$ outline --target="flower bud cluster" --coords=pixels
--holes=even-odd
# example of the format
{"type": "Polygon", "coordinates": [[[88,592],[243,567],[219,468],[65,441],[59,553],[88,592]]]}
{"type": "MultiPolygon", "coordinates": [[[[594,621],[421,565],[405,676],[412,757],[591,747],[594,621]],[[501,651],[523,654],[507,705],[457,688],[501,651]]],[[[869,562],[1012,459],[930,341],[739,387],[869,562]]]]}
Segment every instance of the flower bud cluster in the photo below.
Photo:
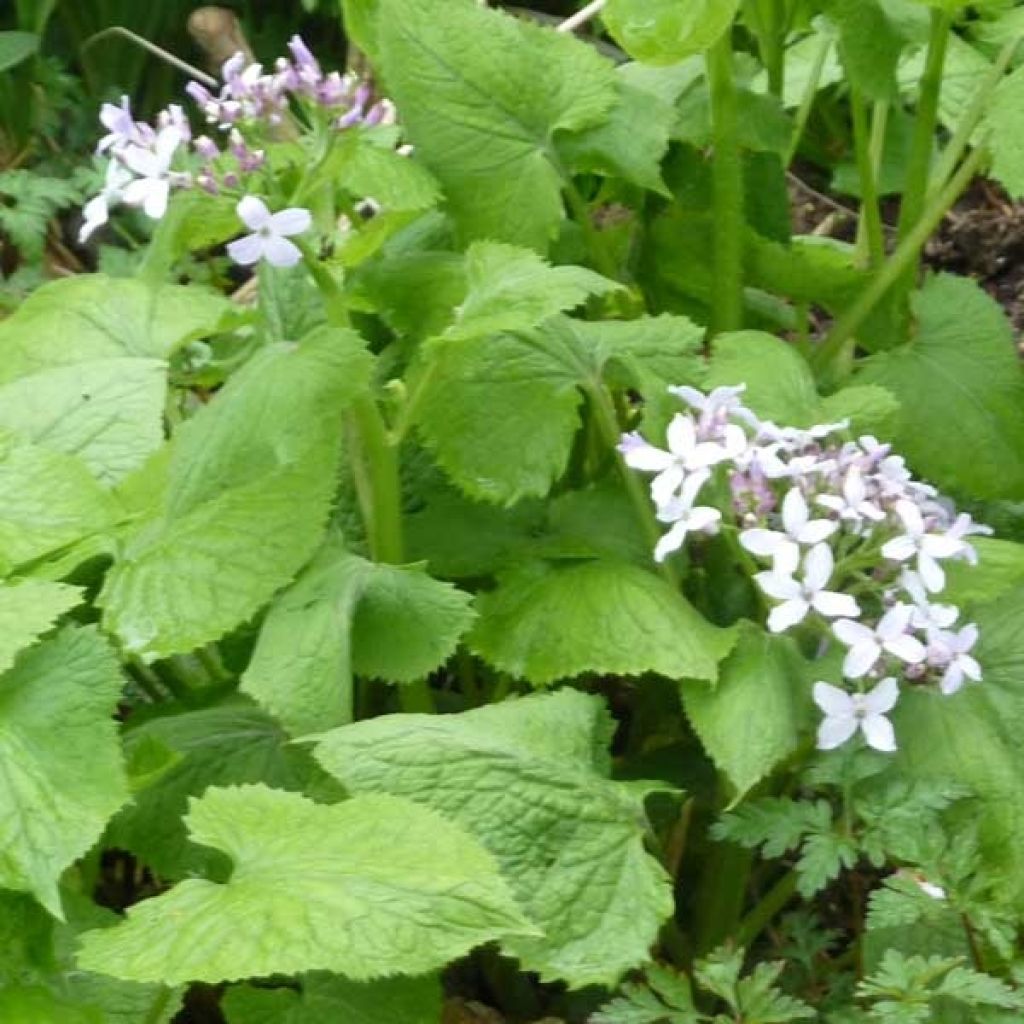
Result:
{"type": "Polygon", "coordinates": [[[100,120],[106,131],[96,151],[110,154],[103,190],[86,204],[79,240],[84,242],[109,219],[110,210],[121,203],[142,208],[154,220],[165,214],[171,189],[197,187],[213,195],[226,194],[240,197],[254,189],[250,178],[266,167],[265,143],[293,112],[305,111],[311,115],[308,120],[330,132],[394,122],[395,110],[386,99],[371,104],[371,88],[353,74],[326,73],[297,34],[289,42],[290,58],[279,58],[272,73],[264,75],[262,65],[247,62],[239,52],[222,65],[222,85],[216,94],[195,81],[185,88],[211,129],[209,134],[194,135],[183,107],[173,104],[159,113],[154,126],[135,120],[127,96],[118,105],[107,103],[101,109],[100,120]]]}
{"type": "Polygon", "coordinates": [[[898,700],[901,684],[931,684],[944,694],[955,694],[967,680],[980,681],[981,671],[971,652],[979,636],[975,624],[957,624],[959,609],[936,599],[947,583],[943,562],[955,560],[977,561],[969,536],[992,532],[960,513],[930,485],[913,479],[903,459],[870,435],[849,440],[848,423],[825,424],[804,430],[763,421],[741,403],[742,387],[719,387],[707,394],[688,386],[669,389],[688,407],[669,422],[666,448],[655,447],[636,433],[624,435],[619,448],[628,467],[652,474],[650,490],[658,519],[669,526],[653,553],[659,562],[683,546],[689,536],[727,531],[764,598],[771,602],[766,627],[777,634],[799,627],[820,634],[827,647],[837,642],[843,646],[844,689],[822,681],[815,684],[814,699],[824,714],[817,738],[820,749],[839,747],[860,731],[871,747],[894,751],[896,738],[887,716],[898,700]]]}

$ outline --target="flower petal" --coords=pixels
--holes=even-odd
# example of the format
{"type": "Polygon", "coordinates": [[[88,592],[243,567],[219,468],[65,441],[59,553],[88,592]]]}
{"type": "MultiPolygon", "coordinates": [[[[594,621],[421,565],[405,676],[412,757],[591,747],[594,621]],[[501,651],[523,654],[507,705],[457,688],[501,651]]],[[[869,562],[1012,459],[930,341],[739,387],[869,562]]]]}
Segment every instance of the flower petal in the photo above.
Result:
{"type": "Polygon", "coordinates": [[[853,701],[851,695],[843,689],[822,681],[818,681],[813,686],[812,695],[815,703],[823,713],[831,717],[853,715],[853,701]]]}
{"type": "Polygon", "coordinates": [[[899,696],[899,687],[896,679],[890,676],[882,680],[868,693],[864,696],[863,706],[868,715],[881,715],[890,711],[897,703],[899,696]]]}
{"type": "Polygon", "coordinates": [[[893,639],[906,632],[909,626],[913,613],[913,608],[909,605],[902,603],[897,603],[887,610],[876,627],[877,634],[882,641],[893,639]]]}
{"type": "Polygon", "coordinates": [[[914,540],[906,535],[901,535],[886,542],[881,549],[881,553],[884,558],[899,562],[908,560],[917,552],[917,546],[914,540]]]}
{"type": "Polygon", "coordinates": [[[838,523],[824,519],[818,519],[807,522],[799,531],[796,538],[801,544],[812,545],[820,543],[833,534],[838,528],[838,523]]]}
{"type": "Polygon", "coordinates": [[[926,658],[927,650],[920,640],[908,634],[903,634],[888,640],[884,644],[885,650],[901,660],[909,664],[918,664],[926,658]]]}
{"type": "Polygon", "coordinates": [[[917,538],[922,536],[924,532],[924,524],[920,509],[915,503],[906,499],[902,499],[896,502],[895,509],[909,536],[917,538]]]}
{"type": "Polygon", "coordinates": [[[673,463],[673,456],[669,453],[651,445],[637,435],[626,435],[620,444],[619,449],[627,466],[633,469],[645,472],[661,472],[673,463]]]}
{"type": "Polygon", "coordinates": [[[945,585],[945,572],[937,562],[923,550],[918,553],[917,569],[927,589],[934,593],[942,590],[945,585]]]}
{"type": "Polygon", "coordinates": [[[828,582],[834,567],[834,558],[830,547],[826,544],[820,543],[811,548],[804,561],[804,581],[807,588],[812,591],[820,591],[828,582]]]}
{"type": "Polygon", "coordinates": [[[676,414],[671,421],[666,431],[669,450],[675,457],[685,460],[692,452],[696,445],[696,428],[693,420],[689,415],[676,414]]]}
{"type": "Polygon", "coordinates": [[[269,224],[271,216],[266,204],[258,197],[246,195],[237,204],[236,211],[242,222],[252,231],[257,231],[269,224]]]}
{"type": "Polygon", "coordinates": [[[800,598],[793,598],[773,608],[768,617],[767,624],[770,631],[774,633],[780,633],[803,620],[809,610],[808,602],[800,598]]]}
{"type": "Polygon", "coordinates": [[[706,506],[701,506],[693,509],[687,518],[690,529],[694,531],[705,531],[721,521],[721,514],[718,509],[706,506]]]}
{"type": "Polygon", "coordinates": [[[817,748],[821,750],[830,750],[838,748],[847,742],[856,733],[858,722],[853,716],[839,718],[827,717],[820,723],[817,735],[817,748]]]}
{"type": "Polygon", "coordinates": [[[921,543],[921,549],[934,559],[950,558],[961,553],[966,546],[963,541],[946,535],[928,534],[923,537],[921,543]]]}
{"type": "Polygon", "coordinates": [[[759,528],[752,528],[742,531],[739,535],[739,540],[742,547],[749,552],[759,557],[766,558],[772,557],[782,545],[789,543],[784,535],[776,531],[759,528]]]}
{"type": "Polygon", "coordinates": [[[796,538],[809,520],[809,511],[806,500],[799,488],[793,487],[785,495],[782,505],[782,521],[786,532],[792,537],[796,538]]]}
{"type": "Polygon", "coordinates": [[[852,596],[838,592],[820,591],[814,595],[811,603],[815,610],[825,617],[833,618],[838,617],[851,618],[860,614],[860,607],[852,596]]]}
{"type": "Polygon", "coordinates": [[[668,503],[682,484],[685,477],[683,468],[674,460],[665,470],[660,473],[651,481],[650,488],[651,497],[655,504],[660,507],[668,503]]]}
{"type": "Polygon", "coordinates": [[[309,230],[312,225],[312,220],[310,212],[303,208],[288,208],[272,215],[269,222],[271,229],[279,235],[288,236],[299,234],[309,230]]]}
{"type": "Polygon", "coordinates": [[[756,573],[755,578],[764,593],[778,600],[790,600],[802,598],[802,591],[799,584],[790,576],[780,573],[776,570],[756,573]]]}
{"type": "Polygon", "coordinates": [[[673,526],[660,538],[655,547],[654,558],[656,562],[661,563],[671,554],[683,546],[689,529],[686,521],[680,521],[673,526]]]}
{"type": "Polygon", "coordinates": [[[250,234],[228,243],[227,250],[230,257],[235,263],[244,266],[249,266],[258,262],[263,254],[263,239],[257,234],[250,234]]]}
{"type": "Polygon", "coordinates": [[[165,179],[149,179],[148,188],[142,207],[147,216],[155,220],[161,219],[166,212],[169,199],[170,183],[165,179]]]}
{"type": "Polygon", "coordinates": [[[875,634],[871,628],[859,622],[844,618],[838,620],[832,624],[833,633],[847,646],[851,646],[868,642],[875,642],[875,634]]]}
{"type": "Polygon", "coordinates": [[[282,268],[295,266],[302,260],[302,252],[294,243],[282,236],[271,234],[264,241],[264,255],[268,263],[273,266],[282,268]]]}
{"type": "Polygon", "coordinates": [[[893,726],[889,720],[882,715],[870,715],[861,720],[860,727],[868,745],[874,749],[883,752],[894,752],[897,748],[893,726]]]}
{"type": "Polygon", "coordinates": [[[868,641],[856,644],[849,649],[843,664],[843,673],[845,677],[852,679],[862,678],[876,663],[881,653],[881,648],[873,639],[868,641]]]}

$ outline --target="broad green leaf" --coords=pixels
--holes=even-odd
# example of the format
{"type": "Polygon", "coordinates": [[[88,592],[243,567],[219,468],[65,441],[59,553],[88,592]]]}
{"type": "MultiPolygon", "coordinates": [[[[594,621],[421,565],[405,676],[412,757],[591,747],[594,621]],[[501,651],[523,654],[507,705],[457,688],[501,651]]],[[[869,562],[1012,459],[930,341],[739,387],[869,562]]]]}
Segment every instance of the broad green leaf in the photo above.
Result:
{"type": "Polygon", "coordinates": [[[34,643],[38,637],[49,630],[63,614],[78,605],[82,599],[81,588],[51,581],[27,578],[0,582],[0,673],[6,672],[22,649],[34,643]]]}
{"type": "Polygon", "coordinates": [[[877,385],[847,386],[821,400],[819,414],[821,423],[833,423],[849,419],[852,432],[859,434],[889,434],[900,407],[899,402],[891,392],[877,385]]]}
{"type": "Polygon", "coordinates": [[[340,418],[346,403],[366,384],[370,361],[361,341],[353,332],[322,328],[298,345],[268,346],[231,380],[215,399],[179,430],[172,441],[163,506],[134,535],[107,578],[98,602],[104,610],[106,624],[132,653],[150,657],[188,651],[215,639],[251,617],[292,578],[317,547],[325,527],[333,495],[340,454],[340,418]]]}
{"type": "Polygon", "coordinates": [[[0,886],[32,893],[55,916],[61,915],[57,884],[60,873],[94,844],[107,821],[128,797],[114,714],[123,683],[115,655],[94,629],[68,629],[24,652],[0,681],[0,761],[4,766],[4,785],[0,794],[0,886]]]}
{"type": "Polygon", "coordinates": [[[167,383],[166,363],[158,359],[121,357],[98,359],[76,365],[61,365],[27,374],[0,386],[0,430],[8,430],[44,448],[80,457],[98,480],[113,484],[137,466],[164,441],[162,422],[167,383]]]}
{"type": "Polygon", "coordinates": [[[0,1018],[7,1024],[108,1024],[107,1018],[99,1008],[92,1006],[86,1008],[71,1002],[46,988],[34,986],[14,986],[0,989],[0,1018]]]}
{"type": "Polygon", "coordinates": [[[992,153],[991,173],[1014,199],[1024,198],[1024,142],[1022,138],[1020,114],[1024,100],[1024,66],[1013,72],[997,86],[988,104],[984,125],[987,132],[987,143],[992,153]]]}
{"type": "Polygon", "coordinates": [[[436,180],[426,167],[414,159],[400,155],[396,150],[375,145],[361,139],[334,176],[334,183],[360,197],[370,197],[388,210],[423,210],[435,205],[440,198],[440,190],[436,180]]]}
{"type": "Polygon", "coordinates": [[[919,475],[945,488],[981,498],[1016,498],[1024,496],[1024,375],[1015,350],[1011,328],[998,304],[969,279],[943,275],[929,279],[912,302],[918,325],[911,343],[867,359],[854,382],[882,385],[900,401],[900,411],[891,430],[882,436],[895,443],[919,475]]]}
{"type": "Polygon", "coordinates": [[[629,676],[655,672],[670,678],[715,679],[718,663],[733,644],[733,633],[710,625],[684,598],[657,575],[628,563],[593,561],[558,567],[532,566],[506,577],[496,590],[482,594],[476,603],[480,618],[469,636],[468,645],[498,669],[539,686],[590,672],[629,676]]]}
{"type": "Polygon", "coordinates": [[[468,833],[425,807],[393,796],[360,796],[331,806],[318,805],[301,796],[260,786],[212,789],[192,803],[186,822],[193,841],[225,852],[234,864],[230,880],[223,884],[189,878],[167,892],[131,907],[122,925],[84,935],[78,962],[83,968],[129,980],[175,984],[192,980],[212,982],[313,970],[333,971],[359,981],[400,973],[424,973],[506,934],[532,930],[520,913],[491,856],[468,833]]]}
{"type": "Polygon", "coordinates": [[[839,48],[848,78],[869,99],[883,101],[892,100],[896,90],[896,69],[900,54],[906,42],[889,16],[880,0],[829,0],[826,6],[828,17],[838,28],[839,48]]]}
{"type": "Polygon", "coordinates": [[[268,989],[245,985],[230,988],[221,1003],[229,1024],[322,1024],[328,1020],[353,1024],[438,1024],[442,1014],[442,989],[437,976],[395,977],[368,982],[353,982],[341,977],[313,974],[303,979],[301,993],[288,989],[268,989]]]}
{"type": "Polygon", "coordinates": [[[455,322],[444,334],[445,339],[464,339],[502,332],[532,328],[559,312],[572,309],[584,303],[589,296],[617,289],[619,285],[587,269],[576,266],[551,266],[530,250],[494,242],[476,242],[469,247],[466,257],[467,294],[456,310],[455,322]]]}
{"type": "Polygon", "coordinates": [[[552,139],[556,130],[579,130],[599,123],[615,103],[614,76],[611,65],[584,43],[466,0],[445,0],[442,13],[436,0],[380,0],[378,27],[381,71],[419,157],[443,184],[450,211],[465,238],[486,238],[526,245],[544,253],[562,217],[561,182],[552,139]]]}
{"type": "Polygon", "coordinates": [[[729,29],[739,6],[739,0],[695,0],[682,4],[672,0],[610,0],[601,15],[613,37],[633,58],[652,64],[671,64],[707,50],[729,29]]]}
{"type": "Polygon", "coordinates": [[[72,457],[27,444],[19,444],[11,438],[0,433],[0,572],[7,565],[26,563],[102,530],[117,518],[116,504],[96,481],[82,462],[72,457]]]}
{"type": "Polygon", "coordinates": [[[947,583],[942,595],[941,601],[962,605],[991,602],[1009,590],[1024,582],[1024,544],[982,536],[970,538],[970,542],[977,552],[979,564],[973,565],[959,560],[946,563],[947,583]]]}
{"type": "Polygon", "coordinates": [[[712,686],[692,684],[683,686],[682,695],[685,709],[706,751],[735,788],[735,800],[741,799],[750,789],[797,749],[802,728],[807,724],[810,698],[807,664],[794,643],[787,638],[773,636],[749,625],[740,634],[735,648],[721,666],[717,682],[712,686]]]}
{"type": "MultiPolygon", "coordinates": [[[[938,110],[940,123],[949,131],[955,131],[979,89],[983,87],[992,63],[973,45],[954,32],[948,38],[938,110]]],[[[927,58],[927,46],[918,46],[902,59],[897,72],[900,88],[906,96],[916,97],[927,58]]],[[[923,21],[927,27],[927,16],[923,21]]]]}
{"type": "Polygon", "coordinates": [[[1024,762],[1020,740],[1024,724],[1024,587],[1019,586],[977,610],[970,618],[978,623],[980,638],[975,653],[982,667],[983,679],[978,683],[969,683],[954,696],[946,697],[933,690],[905,689],[895,712],[894,722],[900,747],[900,768],[914,777],[930,780],[943,779],[969,787],[976,797],[969,809],[972,821],[978,821],[986,867],[1002,880],[1001,895],[1018,908],[1024,906],[1024,821],[1019,812],[1024,796],[1024,762]]]}
{"type": "Polygon", "coordinates": [[[600,124],[573,133],[560,133],[557,142],[558,151],[571,170],[592,172],[617,177],[668,197],[669,192],[662,178],[660,166],[668,147],[670,131],[676,115],[672,105],[620,78],[614,107],[600,124]]]}
{"type": "Polygon", "coordinates": [[[296,735],[342,724],[352,719],[352,673],[405,683],[426,676],[446,660],[473,619],[469,595],[431,577],[417,567],[399,567],[374,563],[330,545],[270,608],[241,686],[296,735]]]}
{"type": "Polygon", "coordinates": [[[434,350],[429,380],[422,393],[418,418],[419,431],[439,464],[469,496],[509,504],[524,497],[545,495],[555,480],[564,472],[579,423],[578,410],[583,398],[577,385],[585,373],[575,347],[547,331],[504,333],[484,339],[448,342],[434,350]]]}
{"type": "Polygon", "coordinates": [[[165,879],[210,872],[219,862],[219,856],[210,850],[188,843],[183,820],[190,797],[198,797],[211,785],[263,783],[281,790],[302,791],[316,782],[320,773],[305,750],[289,743],[288,735],[262,711],[243,700],[233,700],[218,706],[163,715],[127,728],[123,741],[129,764],[140,749],[155,745],[174,754],[176,760],[122,810],[110,825],[107,836],[109,844],[131,851],[165,879]]]}
{"type": "Polygon", "coordinates": [[[83,364],[95,360],[119,358],[166,359],[191,340],[225,329],[237,320],[237,308],[220,295],[196,286],[164,285],[156,288],[136,280],[89,274],[66,278],[46,284],[31,294],[12,316],[0,323],[0,383],[58,366],[83,364]]]}
{"type": "Polygon", "coordinates": [[[0,36],[0,73],[5,72],[21,63],[38,52],[40,39],[35,33],[23,31],[1,31],[0,36]]]}
{"type": "Polygon", "coordinates": [[[608,780],[610,720],[599,700],[570,689],[445,716],[391,715],[336,729],[322,738],[315,751],[318,760],[352,792],[387,792],[425,804],[471,831],[494,854],[527,913],[543,930],[543,936],[506,938],[505,949],[546,980],[564,980],[572,986],[614,983],[624,972],[647,960],[659,928],[673,906],[666,872],[644,851],[644,804],[637,786],[608,780]]]}

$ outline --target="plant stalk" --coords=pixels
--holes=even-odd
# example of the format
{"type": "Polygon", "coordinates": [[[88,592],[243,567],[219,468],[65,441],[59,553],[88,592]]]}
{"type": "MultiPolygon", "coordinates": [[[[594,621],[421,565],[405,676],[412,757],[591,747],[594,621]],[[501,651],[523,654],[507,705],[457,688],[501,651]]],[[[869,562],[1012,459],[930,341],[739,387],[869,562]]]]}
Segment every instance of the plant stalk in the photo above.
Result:
{"type": "Polygon", "coordinates": [[[809,77],[794,119],[794,128],[792,137],[784,159],[784,165],[787,169],[794,159],[805,130],[816,97],[826,61],[833,45],[832,39],[823,34],[816,52],[809,77]]]}
{"type": "Polygon", "coordinates": [[[760,934],[773,918],[785,907],[796,891],[797,877],[795,872],[789,871],[776,883],[742,920],[736,932],[735,940],[737,945],[741,947],[749,946],[760,934]]]}
{"type": "Polygon", "coordinates": [[[741,329],[743,317],[743,283],[744,185],[739,133],[738,99],[734,75],[731,33],[727,30],[722,37],[705,55],[707,74],[711,97],[713,152],[713,224],[714,276],[712,300],[711,334],[741,329]]]}
{"type": "Polygon", "coordinates": [[[932,233],[969,183],[987,156],[986,150],[979,148],[972,153],[949,182],[928,204],[921,217],[860,295],[842,315],[812,357],[812,364],[819,374],[825,374],[841,354],[844,347],[853,337],[866,318],[894,284],[915,265],[918,255],[932,233]]]}
{"type": "Polygon", "coordinates": [[[877,268],[884,261],[885,251],[879,203],[875,163],[872,157],[872,133],[870,129],[866,103],[859,89],[850,84],[850,99],[856,159],[861,196],[861,214],[858,246],[862,237],[866,248],[866,263],[869,268],[877,268]]]}

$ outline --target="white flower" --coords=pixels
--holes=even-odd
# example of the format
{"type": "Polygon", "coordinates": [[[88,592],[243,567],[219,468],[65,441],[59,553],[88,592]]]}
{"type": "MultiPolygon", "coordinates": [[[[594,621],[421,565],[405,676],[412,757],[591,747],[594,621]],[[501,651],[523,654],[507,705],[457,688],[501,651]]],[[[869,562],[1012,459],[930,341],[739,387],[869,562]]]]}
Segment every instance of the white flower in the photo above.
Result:
{"type": "Polygon", "coordinates": [[[969,653],[977,641],[979,634],[977,626],[973,624],[967,624],[958,631],[938,631],[929,636],[929,642],[927,651],[929,664],[945,668],[940,684],[941,692],[946,695],[952,695],[961,689],[966,679],[980,682],[982,675],[980,665],[969,653]]]}
{"type": "Polygon", "coordinates": [[[945,586],[945,575],[937,559],[954,557],[962,551],[964,543],[959,537],[926,533],[923,517],[917,504],[905,499],[896,502],[896,512],[902,522],[905,533],[886,542],[880,550],[883,557],[901,562],[917,557],[917,570],[926,588],[934,593],[940,590],[945,586]]]}
{"type": "Polygon", "coordinates": [[[111,159],[107,167],[104,186],[100,193],[87,202],[83,208],[84,221],[79,232],[79,242],[84,244],[94,232],[108,221],[110,209],[123,200],[124,187],[134,179],[132,175],[117,159],[111,159]]]}
{"type": "Polygon", "coordinates": [[[936,630],[946,630],[955,622],[959,614],[959,609],[953,605],[933,603],[929,600],[929,595],[918,573],[905,568],[901,574],[900,585],[915,604],[912,623],[915,628],[926,630],[929,634],[936,630]]]}
{"type": "Polygon", "coordinates": [[[655,561],[662,562],[671,553],[682,547],[688,534],[692,532],[714,532],[722,517],[718,509],[707,506],[694,506],[697,494],[710,475],[706,469],[688,476],[683,484],[680,497],[673,499],[658,512],[660,521],[673,523],[672,527],[659,539],[654,552],[655,561]]]}
{"type": "MultiPolygon", "coordinates": [[[[627,465],[634,469],[657,473],[650,485],[651,496],[656,506],[660,508],[668,504],[682,487],[687,476],[694,472],[704,470],[729,458],[729,452],[736,440],[722,444],[709,441],[698,441],[696,426],[692,416],[676,414],[667,428],[668,451],[653,447],[636,433],[624,436],[619,448],[627,465]]],[[[730,433],[738,432],[745,447],[746,439],[741,429],[731,424],[724,429],[730,433]]]]}
{"type": "Polygon", "coordinates": [[[754,413],[741,404],[739,396],[747,389],[745,385],[716,387],[706,395],[696,388],[683,385],[670,387],[669,392],[682,400],[699,412],[702,426],[707,427],[715,423],[724,423],[730,415],[736,417],[755,429],[760,426],[760,422],[754,413]]]}
{"type": "Polygon", "coordinates": [[[981,524],[975,523],[969,513],[960,513],[948,530],[946,536],[952,538],[961,540],[962,544],[960,555],[970,564],[975,566],[978,562],[978,556],[974,547],[966,542],[965,538],[972,535],[991,536],[994,532],[991,527],[981,524]]]}
{"type": "Polygon", "coordinates": [[[738,538],[745,549],[760,557],[773,557],[784,547],[796,548],[800,545],[814,545],[827,539],[838,527],[837,523],[826,519],[811,520],[808,505],[801,491],[795,487],[788,491],[783,501],[781,509],[783,532],[759,528],[753,528],[743,531],[738,538]]]}
{"type": "Polygon", "coordinates": [[[166,213],[172,177],[170,165],[182,139],[180,131],[173,126],[167,126],[158,132],[152,149],[132,145],[123,150],[120,157],[130,170],[139,176],[125,187],[123,194],[124,202],[130,205],[141,206],[146,214],[153,219],[159,219],[166,213]]]}
{"type": "Polygon", "coordinates": [[[760,572],[754,576],[764,592],[783,603],[773,608],[768,618],[768,628],[775,633],[781,632],[802,621],[812,609],[827,617],[853,617],[860,614],[860,609],[852,596],[824,589],[827,585],[834,567],[833,553],[827,544],[819,543],[810,549],[804,560],[804,577],[802,582],[794,578],[798,555],[795,548],[785,547],[778,551],[773,569],[769,572],[760,572]]]}
{"type": "Polygon", "coordinates": [[[848,741],[860,729],[868,745],[879,751],[891,752],[896,749],[893,727],[885,716],[895,705],[899,696],[899,689],[895,678],[889,677],[880,682],[868,693],[850,694],[839,688],[824,682],[816,682],[813,689],[813,699],[825,716],[818,729],[817,745],[820,750],[835,749],[848,741]]]}
{"type": "Polygon", "coordinates": [[[300,234],[310,229],[312,221],[308,210],[300,208],[290,208],[271,214],[263,200],[253,196],[245,196],[238,203],[236,209],[239,217],[253,233],[229,243],[227,252],[235,262],[245,266],[254,264],[265,258],[272,266],[287,267],[296,265],[302,258],[302,252],[288,237],[300,234]]]}
{"type": "Polygon", "coordinates": [[[846,677],[854,679],[861,677],[874,667],[884,651],[909,664],[918,664],[926,658],[926,649],[920,641],[908,633],[915,610],[910,604],[896,604],[889,609],[874,628],[853,620],[841,619],[833,623],[833,632],[849,648],[843,664],[843,672],[846,677]]]}
{"type": "Polygon", "coordinates": [[[129,96],[123,95],[119,106],[105,102],[101,108],[99,119],[108,132],[98,143],[97,152],[102,153],[109,149],[119,150],[129,145],[143,145],[145,141],[132,115],[129,96]]]}
{"type": "Polygon", "coordinates": [[[867,520],[878,522],[885,518],[884,512],[874,502],[867,500],[867,491],[862,472],[856,465],[847,470],[842,484],[842,495],[828,494],[819,495],[816,500],[820,505],[837,513],[840,519],[859,524],[867,520]]]}

